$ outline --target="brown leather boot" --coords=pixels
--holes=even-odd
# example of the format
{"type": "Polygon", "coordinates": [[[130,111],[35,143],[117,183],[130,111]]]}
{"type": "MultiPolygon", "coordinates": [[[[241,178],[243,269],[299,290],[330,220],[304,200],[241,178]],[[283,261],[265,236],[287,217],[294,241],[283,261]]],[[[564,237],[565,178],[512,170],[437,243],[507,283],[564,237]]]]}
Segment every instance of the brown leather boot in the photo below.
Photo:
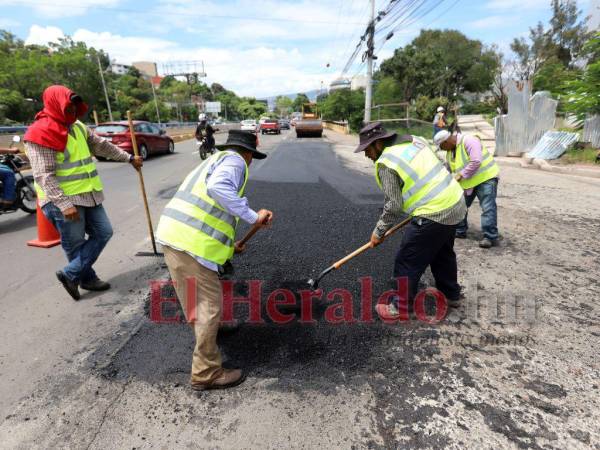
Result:
{"type": "Polygon", "coordinates": [[[223,369],[221,375],[216,378],[212,381],[208,383],[192,383],[191,386],[192,390],[197,391],[201,391],[215,389],[222,389],[234,387],[242,383],[245,379],[245,374],[239,369],[223,369]]]}

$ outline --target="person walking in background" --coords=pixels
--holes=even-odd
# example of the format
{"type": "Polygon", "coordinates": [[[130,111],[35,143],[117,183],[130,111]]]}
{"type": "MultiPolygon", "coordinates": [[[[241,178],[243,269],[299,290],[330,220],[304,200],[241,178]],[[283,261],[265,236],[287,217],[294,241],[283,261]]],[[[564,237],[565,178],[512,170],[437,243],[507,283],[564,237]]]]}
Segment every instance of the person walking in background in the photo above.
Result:
{"type": "Polygon", "coordinates": [[[64,86],[56,85],[47,88],[43,94],[44,109],[37,114],[34,122],[28,129],[24,137],[26,152],[30,160],[40,206],[44,214],[60,233],[62,247],[69,263],[55,274],[69,295],[75,300],[80,300],[79,287],[92,291],[102,291],[110,288],[109,283],[100,280],[92,267],[114,232],[102,204],[104,200],[103,187],[92,155],[98,155],[115,161],[131,163],[136,170],[142,166],[142,159],[131,155],[109,142],[95,135],[78,119],[84,116],[88,109],[82,98],[64,86]]]}
{"type": "MultiPolygon", "coordinates": [[[[470,207],[476,197],[478,198],[482,209],[481,220],[481,227],[484,237],[478,244],[483,248],[490,248],[497,245],[499,236],[497,225],[497,207],[496,203],[499,169],[493,157],[483,145],[478,137],[459,133],[451,133],[445,129],[434,135],[434,144],[447,152],[447,162],[450,170],[465,192],[467,207],[470,207]]],[[[467,214],[457,228],[456,237],[463,239],[467,237],[468,222],[467,214]]]]}
{"type": "Polygon", "coordinates": [[[447,126],[447,120],[445,111],[444,107],[440,106],[439,106],[433,120],[433,135],[435,136],[436,133],[446,128],[447,126]]]}

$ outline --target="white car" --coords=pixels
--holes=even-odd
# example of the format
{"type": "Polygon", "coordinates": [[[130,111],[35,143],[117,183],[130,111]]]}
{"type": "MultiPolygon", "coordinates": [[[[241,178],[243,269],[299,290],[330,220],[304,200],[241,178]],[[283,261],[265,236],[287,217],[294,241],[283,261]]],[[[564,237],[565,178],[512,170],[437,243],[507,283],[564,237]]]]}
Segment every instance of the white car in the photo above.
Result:
{"type": "Polygon", "coordinates": [[[244,120],[240,122],[241,128],[242,131],[247,131],[256,132],[257,130],[257,124],[256,120],[244,120]]]}

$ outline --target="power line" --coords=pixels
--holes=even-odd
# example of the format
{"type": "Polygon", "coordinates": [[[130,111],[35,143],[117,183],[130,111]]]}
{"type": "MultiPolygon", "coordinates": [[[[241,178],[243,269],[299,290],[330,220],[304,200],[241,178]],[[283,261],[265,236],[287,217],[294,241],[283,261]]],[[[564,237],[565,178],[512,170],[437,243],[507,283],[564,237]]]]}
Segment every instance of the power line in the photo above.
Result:
{"type": "MultiPolygon", "coordinates": [[[[344,52],[340,54],[337,60],[336,59],[335,67],[337,67],[339,61],[342,56],[342,55],[346,55],[348,51],[351,47],[350,48],[351,43],[355,40],[357,36],[356,29],[355,29],[352,34],[346,45],[344,52]]],[[[369,3],[365,2],[365,6],[361,11],[360,17],[364,16],[367,11],[368,7],[368,4],[369,3]]],[[[355,58],[355,53],[357,52],[356,47],[350,58],[351,59],[355,58]]],[[[360,35],[360,28],[357,28],[358,32],[358,35],[360,35]]],[[[343,76],[344,72],[345,71],[342,71],[340,76],[343,76]]],[[[363,22],[361,25],[366,26],[363,22]]]]}
{"type": "MultiPolygon", "coordinates": [[[[154,10],[142,11],[138,9],[119,8],[115,7],[96,5],[92,6],[52,2],[28,1],[18,1],[2,3],[8,6],[53,6],[62,8],[75,9],[86,11],[89,9],[93,9],[121,13],[125,13],[137,15],[152,15],[161,17],[168,16],[178,16],[192,18],[200,18],[223,19],[246,21],[260,21],[283,22],[321,24],[333,25],[335,22],[321,20],[307,19],[306,20],[281,17],[268,17],[246,16],[224,15],[207,14],[192,12],[158,11],[154,10]]],[[[351,25],[364,25],[361,23],[347,22],[351,25]]]]}

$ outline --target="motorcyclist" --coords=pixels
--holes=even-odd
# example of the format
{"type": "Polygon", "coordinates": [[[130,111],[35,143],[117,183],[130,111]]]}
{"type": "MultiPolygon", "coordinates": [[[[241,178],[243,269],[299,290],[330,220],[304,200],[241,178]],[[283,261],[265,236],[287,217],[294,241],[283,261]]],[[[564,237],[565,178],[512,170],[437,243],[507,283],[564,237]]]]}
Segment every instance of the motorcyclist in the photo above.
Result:
{"type": "MultiPolygon", "coordinates": [[[[14,172],[9,166],[0,163],[0,179],[3,183],[3,189],[0,195],[0,208],[3,209],[10,208],[14,204],[16,193],[16,178],[14,172]]],[[[18,149],[4,148],[0,148],[0,155],[7,154],[16,154],[20,151],[18,149]]]]}
{"type": "Polygon", "coordinates": [[[211,151],[215,146],[215,140],[213,136],[216,131],[207,121],[205,114],[199,114],[199,123],[196,129],[195,136],[197,140],[202,142],[204,139],[203,146],[207,151],[211,151]]]}

